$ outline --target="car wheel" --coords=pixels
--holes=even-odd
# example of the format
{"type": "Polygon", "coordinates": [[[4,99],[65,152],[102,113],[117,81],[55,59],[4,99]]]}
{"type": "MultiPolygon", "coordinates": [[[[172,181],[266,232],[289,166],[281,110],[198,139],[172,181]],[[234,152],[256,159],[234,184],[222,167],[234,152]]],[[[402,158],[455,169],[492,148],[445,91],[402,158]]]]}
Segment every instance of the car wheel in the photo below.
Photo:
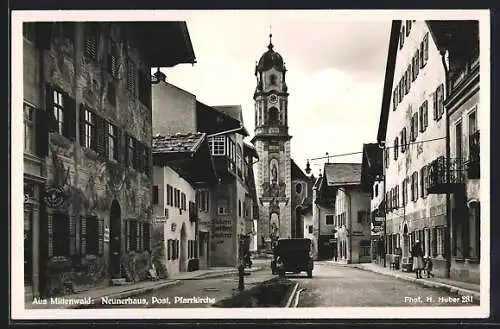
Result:
{"type": "Polygon", "coordinates": [[[312,270],[308,270],[307,272],[307,276],[308,278],[312,278],[312,270]]]}

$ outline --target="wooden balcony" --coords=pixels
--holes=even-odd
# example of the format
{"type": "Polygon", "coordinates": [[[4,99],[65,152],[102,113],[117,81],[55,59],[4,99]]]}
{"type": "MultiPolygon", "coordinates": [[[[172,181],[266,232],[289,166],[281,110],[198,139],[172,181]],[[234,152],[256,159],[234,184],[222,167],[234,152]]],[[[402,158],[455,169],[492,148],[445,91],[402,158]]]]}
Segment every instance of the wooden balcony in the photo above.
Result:
{"type": "Polygon", "coordinates": [[[427,172],[427,192],[430,194],[437,194],[452,193],[456,191],[457,189],[462,187],[465,181],[465,163],[464,159],[452,158],[447,162],[445,157],[441,156],[432,162],[429,166],[427,172]]]}

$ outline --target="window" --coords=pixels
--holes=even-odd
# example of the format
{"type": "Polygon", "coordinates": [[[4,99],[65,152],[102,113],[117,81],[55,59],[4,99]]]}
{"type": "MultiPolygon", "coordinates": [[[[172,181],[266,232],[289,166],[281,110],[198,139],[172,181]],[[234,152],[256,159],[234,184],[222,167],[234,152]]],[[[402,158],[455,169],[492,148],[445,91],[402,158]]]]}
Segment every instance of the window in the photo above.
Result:
{"type": "Polygon", "coordinates": [[[159,192],[158,185],[153,185],[152,190],[152,196],[154,206],[159,204],[159,192]]]}
{"type": "Polygon", "coordinates": [[[398,137],[396,137],[394,141],[394,145],[393,149],[394,153],[394,160],[397,160],[398,158],[398,151],[399,147],[398,142],[398,137]]]}
{"type": "Polygon", "coordinates": [[[219,215],[223,215],[227,214],[227,210],[226,206],[219,206],[218,209],[218,213],[219,215]]]}
{"type": "Polygon", "coordinates": [[[173,187],[171,185],[167,184],[167,205],[173,206],[173,187]]]}
{"type": "Polygon", "coordinates": [[[423,40],[420,45],[420,57],[419,55],[420,63],[420,68],[422,68],[426,65],[428,58],[428,43],[429,33],[426,33],[423,40]]]}
{"type": "Polygon", "coordinates": [[[242,205],[240,200],[238,200],[238,216],[241,217],[242,213],[242,205]]]}
{"type": "Polygon", "coordinates": [[[108,123],[108,156],[109,160],[114,160],[118,161],[118,153],[117,142],[118,140],[117,127],[110,123],[108,123]]]}
{"type": "Polygon", "coordinates": [[[365,211],[358,211],[357,214],[357,219],[358,223],[364,223],[368,221],[366,219],[367,215],[365,211]]]}
{"type": "Polygon", "coordinates": [[[240,145],[237,145],[236,160],[236,164],[238,172],[241,178],[242,164],[242,149],[240,145]]]}
{"type": "Polygon", "coordinates": [[[398,209],[399,207],[399,185],[396,185],[395,188],[395,208],[398,209]]]}
{"type": "Polygon", "coordinates": [[[129,92],[133,95],[135,95],[136,74],[136,67],[134,62],[129,58],[127,61],[127,88],[129,92]]]}
{"type": "Polygon", "coordinates": [[[277,76],[274,74],[273,73],[270,77],[270,85],[274,85],[273,86],[277,84],[277,76]]]}
{"type": "Polygon", "coordinates": [[[24,104],[24,151],[31,153],[34,153],[35,149],[35,109],[31,106],[25,103],[24,104]]]}
{"type": "Polygon", "coordinates": [[[214,136],[209,139],[209,147],[212,155],[225,155],[225,141],[226,141],[224,136],[214,136]]]}
{"type": "Polygon", "coordinates": [[[376,184],[374,186],[374,194],[376,198],[378,195],[379,186],[380,185],[376,184]]]}
{"type": "Polygon", "coordinates": [[[55,120],[56,128],[55,132],[61,135],[63,135],[64,129],[64,106],[63,95],[60,91],[54,90],[53,93],[53,111],[55,120]]]}
{"type": "Polygon", "coordinates": [[[140,71],[139,72],[139,101],[149,108],[151,107],[151,91],[150,74],[140,71]]]}
{"type": "Polygon", "coordinates": [[[98,35],[99,37],[98,25],[95,23],[88,23],[85,27],[85,55],[89,58],[93,60],[97,60],[98,44],[98,35]]]}
{"type": "Polygon", "coordinates": [[[295,187],[296,193],[299,194],[302,192],[302,185],[301,183],[297,183],[295,187]]]}
{"type": "Polygon", "coordinates": [[[406,127],[403,127],[402,131],[401,132],[401,153],[404,153],[406,150],[407,142],[407,138],[406,127]]]}
{"type": "Polygon", "coordinates": [[[151,251],[150,238],[150,224],[148,223],[142,223],[143,229],[143,250],[151,251]]]}
{"type": "Polygon", "coordinates": [[[420,196],[424,199],[427,195],[426,176],[427,178],[427,167],[425,166],[423,166],[420,171],[420,196]]]}
{"type": "Polygon", "coordinates": [[[407,68],[407,70],[405,72],[405,81],[406,85],[405,90],[405,94],[408,94],[411,88],[411,66],[410,64],[407,68]]]}
{"type": "Polygon", "coordinates": [[[436,120],[439,120],[442,116],[444,112],[444,89],[443,84],[440,84],[436,90],[436,120]]]}
{"type": "Polygon", "coordinates": [[[174,207],[179,208],[180,198],[180,194],[178,189],[174,188],[174,207]]]}
{"type": "Polygon", "coordinates": [[[186,194],[182,192],[178,191],[180,192],[180,201],[181,199],[180,205],[180,209],[185,210],[187,209],[186,200],[186,194]]]}
{"type": "Polygon", "coordinates": [[[334,223],[334,215],[326,215],[326,225],[333,225],[334,223]]]}
{"type": "Polygon", "coordinates": [[[135,163],[136,155],[136,145],[135,140],[132,136],[128,136],[127,141],[127,151],[128,159],[127,157],[128,162],[128,166],[131,167],[135,168],[136,167],[135,163]]]}
{"type": "Polygon", "coordinates": [[[96,149],[96,121],[95,114],[91,111],[89,109],[85,109],[84,130],[85,128],[84,137],[84,146],[88,148],[96,149]]]}
{"type": "Polygon", "coordinates": [[[209,191],[205,190],[203,190],[198,192],[198,208],[200,211],[207,212],[209,211],[209,191]]]}
{"type": "Polygon", "coordinates": [[[428,102],[426,99],[419,108],[419,130],[420,132],[424,132],[426,129],[428,125],[428,102]]]}
{"type": "Polygon", "coordinates": [[[52,256],[64,256],[68,257],[70,249],[69,226],[69,217],[65,214],[52,214],[52,227],[49,226],[49,230],[52,234],[52,256]]]}
{"type": "Polygon", "coordinates": [[[308,228],[308,230],[309,234],[313,234],[313,225],[309,225],[308,228]]]}
{"type": "Polygon", "coordinates": [[[412,174],[411,178],[412,194],[412,201],[417,201],[418,197],[418,172],[416,171],[412,174]]]}
{"type": "Polygon", "coordinates": [[[468,121],[469,125],[468,127],[469,131],[469,135],[471,135],[475,133],[478,129],[477,128],[477,115],[475,110],[469,114],[468,121]]]}
{"type": "Polygon", "coordinates": [[[415,112],[412,116],[411,120],[410,141],[413,142],[417,139],[418,133],[418,112],[415,112]]]}
{"type": "Polygon", "coordinates": [[[401,185],[402,189],[402,196],[403,206],[404,206],[408,203],[408,199],[407,182],[407,178],[404,178],[401,185]]]}
{"type": "Polygon", "coordinates": [[[404,85],[403,80],[402,78],[399,82],[399,95],[398,99],[400,103],[402,102],[404,95],[404,85]]]}

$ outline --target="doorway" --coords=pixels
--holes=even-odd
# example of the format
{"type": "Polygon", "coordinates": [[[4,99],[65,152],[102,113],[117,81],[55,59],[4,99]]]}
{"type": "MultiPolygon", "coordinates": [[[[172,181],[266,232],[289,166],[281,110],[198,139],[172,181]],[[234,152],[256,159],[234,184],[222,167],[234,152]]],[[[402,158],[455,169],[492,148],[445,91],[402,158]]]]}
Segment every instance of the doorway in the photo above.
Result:
{"type": "Polygon", "coordinates": [[[110,254],[110,272],[111,278],[116,279],[121,278],[121,268],[120,264],[121,252],[121,209],[119,204],[115,199],[112,203],[110,213],[110,246],[109,250],[110,254]]]}
{"type": "Polygon", "coordinates": [[[403,242],[402,253],[402,257],[405,258],[409,257],[409,243],[408,228],[406,224],[404,225],[403,234],[403,242]]]}

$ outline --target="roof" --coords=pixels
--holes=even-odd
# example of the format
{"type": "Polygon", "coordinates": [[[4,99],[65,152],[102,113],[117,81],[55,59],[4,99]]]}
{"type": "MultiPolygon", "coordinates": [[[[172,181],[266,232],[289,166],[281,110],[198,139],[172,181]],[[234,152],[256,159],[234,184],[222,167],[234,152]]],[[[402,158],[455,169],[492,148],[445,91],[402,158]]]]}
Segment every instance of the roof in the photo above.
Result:
{"type": "Polygon", "coordinates": [[[366,188],[371,188],[373,183],[376,176],[383,174],[383,149],[379,147],[378,143],[371,143],[367,144],[363,144],[362,167],[361,177],[361,181],[362,185],[366,188]]]}
{"type": "Polygon", "coordinates": [[[236,120],[238,120],[243,126],[243,118],[242,109],[241,105],[222,105],[218,106],[211,106],[218,111],[223,113],[228,116],[236,120]]]}
{"type": "Polygon", "coordinates": [[[401,20],[393,20],[392,22],[388,52],[384,84],[382,100],[382,104],[377,137],[377,142],[385,142],[388,118],[389,113],[390,109],[390,105],[392,94],[392,89],[396,59],[397,54],[399,37],[401,25],[401,20]]]}
{"type": "Polygon", "coordinates": [[[204,133],[179,133],[169,136],[165,136],[157,135],[153,137],[152,144],[152,153],[189,153],[196,152],[198,148],[202,143],[205,138],[206,134],[204,133]]]}
{"type": "Polygon", "coordinates": [[[324,169],[324,175],[328,186],[334,186],[355,185],[360,184],[361,180],[361,163],[326,163],[324,169]]]}
{"type": "Polygon", "coordinates": [[[295,162],[292,158],[291,161],[291,180],[300,179],[307,181],[309,181],[309,177],[305,174],[295,162]]]}
{"type": "Polygon", "coordinates": [[[252,156],[257,159],[259,158],[258,155],[258,154],[254,146],[254,145],[249,142],[245,140],[243,141],[244,145],[244,154],[248,154],[252,156]]]}

